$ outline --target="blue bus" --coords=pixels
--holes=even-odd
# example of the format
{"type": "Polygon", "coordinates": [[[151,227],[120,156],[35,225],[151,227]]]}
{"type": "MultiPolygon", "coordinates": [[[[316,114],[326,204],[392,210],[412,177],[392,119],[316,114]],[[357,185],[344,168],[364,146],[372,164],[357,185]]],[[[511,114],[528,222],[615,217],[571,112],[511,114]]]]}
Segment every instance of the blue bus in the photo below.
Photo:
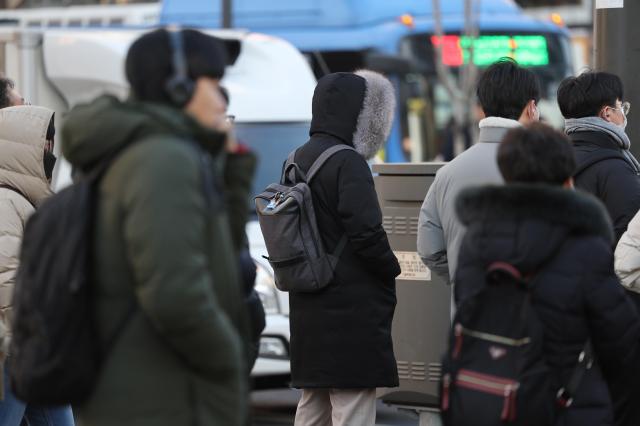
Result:
{"type": "MultiPolygon", "coordinates": [[[[434,44],[442,44],[442,61],[456,74],[461,66],[472,61],[481,69],[502,57],[511,56],[524,66],[530,67],[540,78],[543,84],[542,112],[552,122],[559,117],[555,102],[555,90],[562,79],[574,72],[568,30],[550,21],[540,21],[526,16],[512,0],[479,0],[474,15],[480,34],[472,40],[464,36],[464,0],[440,0],[444,37],[434,37],[434,18],[430,0],[233,0],[233,26],[281,37],[289,41],[306,55],[317,77],[329,72],[348,71],[364,67],[379,69],[392,77],[397,87],[399,104],[397,119],[385,151],[385,161],[430,160],[442,152],[443,140],[451,123],[451,106],[448,93],[436,76],[434,44]]],[[[221,20],[221,0],[163,0],[160,22],[205,27],[219,27],[221,20]]]]}

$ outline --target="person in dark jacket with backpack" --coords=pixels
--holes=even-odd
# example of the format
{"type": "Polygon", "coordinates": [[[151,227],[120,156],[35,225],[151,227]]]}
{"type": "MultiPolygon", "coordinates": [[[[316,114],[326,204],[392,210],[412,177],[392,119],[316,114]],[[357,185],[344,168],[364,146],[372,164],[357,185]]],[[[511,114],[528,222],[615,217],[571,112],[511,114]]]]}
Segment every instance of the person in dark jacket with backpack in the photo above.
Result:
{"type": "Polygon", "coordinates": [[[382,216],[367,160],[373,157],[382,146],[390,132],[395,104],[394,89],[390,82],[379,74],[365,70],[354,73],[333,73],[320,79],[314,93],[312,108],[313,114],[309,141],[296,151],[294,161],[306,173],[315,160],[329,148],[343,143],[356,149],[338,151],[324,164],[310,184],[317,223],[327,253],[334,252],[344,235],[347,239],[346,246],[339,257],[333,281],[320,291],[311,293],[290,293],[291,361],[292,386],[303,389],[295,420],[296,426],[315,425],[365,426],[375,424],[375,388],[398,386],[398,377],[391,337],[391,326],[396,302],[395,278],[400,272],[399,264],[390,247],[382,223],[382,216]]]}
{"type": "Polygon", "coordinates": [[[565,129],[573,144],[576,156],[577,166],[574,176],[576,187],[597,196],[604,204],[612,220],[615,233],[615,245],[627,228],[628,224],[640,208],[640,164],[630,151],[631,142],[625,131],[630,104],[624,101],[623,84],[618,76],[604,72],[586,72],[577,77],[569,77],[560,84],[557,94],[558,103],[561,111],[566,120],[565,129]]]}
{"type": "MultiPolygon", "coordinates": [[[[464,191],[457,201],[457,213],[468,230],[462,245],[457,273],[456,304],[460,311],[485,285],[488,266],[500,261],[512,266],[528,282],[533,312],[543,327],[543,358],[550,371],[550,389],[539,389],[553,399],[561,388],[570,388],[570,380],[578,364],[579,356],[590,341],[595,357],[595,365],[585,371],[573,395],[563,394],[565,401],[572,397],[572,405],[556,410],[555,425],[570,426],[639,425],[640,419],[632,410],[637,403],[638,363],[640,339],[640,317],[614,274],[611,244],[613,238],[610,221],[602,204],[592,196],[571,190],[575,158],[568,138],[543,124],[535,124],[526,128],[510,130],[498,150],[498,165],[507,185],[503,187],[479,187],[464,191]]],[[[493,359],[498,360],[507,346],[496,345],[490,352],[493,359]]],[[[463,334],[461,354],[470,337],[463,334]]],[[[519,321],[519,315],[515,318],[503,318],[503,322],[519,321]]],[[[515,412],[516,420],[527,422],[515,412]]]]}
{"type": "Polygon", "coordinates": [[[70,111],[63,128],[63,154],[81,173],[89,173],[115,152],[123,150],[111,163],[99,183],[95,234],[96,320],[102,343],[110,346],[93,393],[77,410],[83,426],[145,426],[206,425],[245,426],[247,422],[249,335],[246,307],[239,277],[239,269],[220,183],[213,175],[224,176],[227,168],[237,166],[226,154],[235,150],[227,137],[225,103],[218,84],[225,71],[226,57],[222,41],[195,30],[159,29],[143,35],[129,47],[125,69],[133,97],[125,102],[106,95],[70,111]],[[109,340],[120,325],[116,339],[109,340]]]}

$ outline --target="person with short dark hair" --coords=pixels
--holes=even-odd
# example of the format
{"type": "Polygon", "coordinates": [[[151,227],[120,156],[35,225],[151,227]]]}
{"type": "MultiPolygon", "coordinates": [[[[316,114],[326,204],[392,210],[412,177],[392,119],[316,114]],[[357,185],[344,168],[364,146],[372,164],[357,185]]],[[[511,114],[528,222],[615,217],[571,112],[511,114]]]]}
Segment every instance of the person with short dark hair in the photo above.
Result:
{"type": "Polygon", "coordinates": [[[15,83],[10,79],[5,77],[0,74],[0,109],[13,106],[19,106],[25,104],[25,100],[18,92],[15,88],[15,83]]]}
{"type": "Polygon", "coordinates": [[[557,92],[558,103],[561,111],[566,120],[565,131],[571,139],[576,153],[577,167],[574,176],[576,187],[594,195],[603,201],[614,224],[615,244],[626,230],[629,222],[640,208],[640,164],[630,151],[631,142],[625,131],[630,104],[624,101],[624,94],[622,81],[618,76],[604,72],[586,72],[576,77],[569,77],[562,81],[557,92]]]}
{"type": "Polygon", "coordinates": [[[533,124],[507,133],[497,152],[497,163],[507,185],[472,188],[462,192],[456,203],[457,213],[467,232],[462,242],[456,276],[455,298],[458,306],[484,286],[486,266],[498,261],[510,264],[524,276],[532,277],[530,282],[532,307],[544,330],[543,351],[545,360],[552,374],[550,399],[562,388],[569,386],[568,382],[588,341],[592,345],[597,366],[587,370],[579,384],[571,405],[556,412],[555,425],[570,426],[639,425],[638,418],[628,410],[638,379],[637,361],[640,354],[640,316],[615,276],[611,244],[613,236],[610,220],[602,203],[591,195],[572,190],[572,176],[575,166],[575,159],[569,138],[543,124],[533,124]]]}
{"type": "Polygon", "coordinates": [[[110,346],[93,394],[77,410],[83,426],[117,425],[170,426],[191,424],[245,426],[248,412],[249,336],[247,313],[239,277],[239,268],[222,191],[216,180],[224,175],[225,156],[235,148],[227,136],[226,105],[219,87],[227,62],[223,42],[196,30],[158,29],[145,34],[132,43],[127,54],[125,72],[131,87],[131,98],[125,102],[106,95],[70,111],[62,130],[64,156],[82,173],[89,173],[120,149],[99,182],[95,229],[95,290],[98,332],[106,345],[118,324],[125,324],[110,346]],[[186,76],[178,73],[184,66],[186,76]]]}
{"type": "Polygon", "coordinates": [[[485,116],[479,123],[480,130],[478,143],[457,157],[438,171],[420,211],[417,242],[418,252],[424,263],[434,272],[445,277],[448,282],[454,282],[457,255],[464,231],[455,214],[454,201],[459,192],[470,185],[503,183],[495,160],[498,145],[508,130],[540,119],[537,104],[541,95],[540,85],[536,76],[531,71],[521,67],[513,60],[506,58],[490,66],[480,78],[477,90],[477,97],[485,116]]]}

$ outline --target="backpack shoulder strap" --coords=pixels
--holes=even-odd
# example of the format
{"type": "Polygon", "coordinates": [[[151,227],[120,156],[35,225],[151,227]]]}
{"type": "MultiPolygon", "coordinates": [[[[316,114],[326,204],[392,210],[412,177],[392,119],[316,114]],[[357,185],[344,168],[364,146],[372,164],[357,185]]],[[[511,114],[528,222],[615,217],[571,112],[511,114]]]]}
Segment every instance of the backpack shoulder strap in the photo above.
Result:
{"type": "Polygon", "coordinates": [[[324,151],[314,162],[308,172],[306,181],[308,185],[315,175],[321,168],[329,158],[339,151],[346,150],[356,151],[354,148],[344,144],[340,144],[331,147],[324,151]]]}
{"type": "Polygon", "coordinates": [[[595,357],[590,338],[586,343],[583,349],[579,354],[578,361],[572,372],[568,382],[565,386],[559,389],[556,396],[558,404],[563,408],[566,408],[572,405],[573,399],[577,392],[587,371],[591,369],[595,361],[595,357]]]}
{"type": "Polygon", "coordinates": [[[606,150],[606,151],[593,156],[587,161],[581,164],[579,164],[577,169],[574,173],[574,177],[578,176],[592,166],[605,160],[614,159],[619,159],[627,162],[627,160],[622,154],[612,150],[606,150]]]}
{"type": "Polygon", "coordinates": [[[34,204],[23,192],[12,186],[4,184],[0,184],[0,188],[3,188],[13,192],[19,195],[29,203],[32,207],[37,208],[34,204]]]}
{"type": "Polygon", "coordinates": [[[306,176],[295,162],[295,156],[297,152],[297,149],[290,153],[283,167],[283,169],[280,184],[286,184],[287,180],[292,183],[295,183],[297,180],[297,172],[306,182],[306,176]]]}
{"type": "MultiPolygon", "coordinates": [[[[573,173],[575,178],[592,166],[602,161],[610,159],[619,159],[624,161],[628,161],[619,150],[603,147],[588,158],[584,163],[578,164],[576,171],[573,173]]],[[[598,145],[599,140],[599,136],[595,136],[588,132],[579,132],[568,135],[572,142],[577,141],[583,141],[592,143],[598,145]]]]}

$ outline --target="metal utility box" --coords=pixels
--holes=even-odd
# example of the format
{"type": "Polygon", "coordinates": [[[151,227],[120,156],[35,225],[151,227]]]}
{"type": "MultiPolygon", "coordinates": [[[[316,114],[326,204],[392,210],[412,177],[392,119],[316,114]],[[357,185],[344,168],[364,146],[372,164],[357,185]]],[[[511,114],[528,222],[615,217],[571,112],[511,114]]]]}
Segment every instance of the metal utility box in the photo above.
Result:
{"type": "Polygon", "coordinates": [[[418,257],[416,243],[419,211],[437,171],[444,163],[409,163],[405,164],[382,164],[373,166],[375,184],[383,215],[383,223],[391,245],[401,264],[402,273],[396,280],[397,302],[392,331],[400,382],[399,388],[381,389],[378,395],[386,403],[405,407],[434,408],[438,405],[438,390],[441,372],[441,357],[444,352],[450,325],[451,299],[451,288],[445,281],[427,269],[418,257]]]}

